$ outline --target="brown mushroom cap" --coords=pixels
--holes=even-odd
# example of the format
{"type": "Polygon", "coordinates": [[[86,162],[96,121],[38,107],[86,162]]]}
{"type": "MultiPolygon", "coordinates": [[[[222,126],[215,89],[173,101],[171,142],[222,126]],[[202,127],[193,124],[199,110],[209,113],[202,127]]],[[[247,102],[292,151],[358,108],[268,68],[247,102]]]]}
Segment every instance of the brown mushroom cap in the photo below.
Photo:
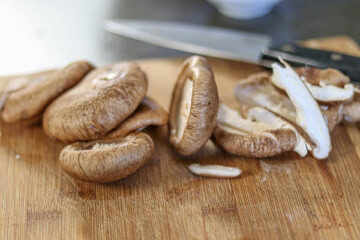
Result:
{"type": "Polygon", "coordinates": [[[63,170],[73,177],[83,181],[94,182],[100,182],[102,183],[115,181],[123,178],[133,173],[146,163],[150,159],[154,149],[154,144],[150,136],[144,133],[138,132],[140,133],[131,133],[125,137],[112,141],[101,140],[90,142],[77,142],[67,146],[62,151],[60,155],[60,163],[63,170]]]}
{"type": "Polygon", "coordinates": [[[220,105],[217,121],[217,126],[213,134],[215,142],[218,145],[228,152],[236,155],[261,158],[264,157],[269,157],[293,150],[298,142],[297,137],[291,125],[266,109],[260,107],[250,108],[242,113],[229,108],[224,105],[220,105]]]}
{"type": "Polygon", "coordinates": [[[121,63],[95,70],[88,75],[75,87],[71,89],[51,103],[44,113],[43,122],[44,129],[48,136],[58,139],[65,142],[72,142],[80,140],[95,140],[100,138],[118,125],[135,111],[138,106],[145,95],[148,87],[147,80],[145,74],[136,63],[121,63]]]}
{"type": "Polygon", "coordinates": [[[330,85],[338,86],[339,87],[343,87],[345,84],[350,83],[350,79],[345,75],[341,72],[335,69],[330,68],[326,69],[321,69],[309,67],[299,67],[301,68],[296,68],[295,71],[300,77],[304,77],[308,83],[315,85],[320,85],[320,82],[324,82],[330,85]]]}
{"type": "Polygon", "coordinates": [[[168,120],[168,113],[159,105],[152,99],[148,97],[144,97],[142,101],[139,106],[133,114],[121,123],[109,133],[105,137],[105,139],[112,139],[126,136],[127,134],[136,130],[143,129],[150,125],[154,125],[159,126],[167,124],[168,120]]]}
{"type": "Polygon", "coordinates": [[[2,118],[5,122],[12,123],[31,119],[43,112],[43,111],[47,105],[62,93],[76,84],[93,68],[88,62],[81,61],[83,62],[74,62],[62,69],[54,72],[45,72],[29,76],[29,81],[25,83],[16,91],[8,95],[4,103],[2,114],[2,118]]]}
{"type": "Polygon", "coordinates": [[[170,108],[169,119],[169,128],[170,142],[176,151],[183,155],[190,155],[200,150],[210,137],[215,127],[219,101],[216,83],[211,68],[206,59],[198,56],[193,56],[186,60],[173,91],[172,99],[170,108]]]}

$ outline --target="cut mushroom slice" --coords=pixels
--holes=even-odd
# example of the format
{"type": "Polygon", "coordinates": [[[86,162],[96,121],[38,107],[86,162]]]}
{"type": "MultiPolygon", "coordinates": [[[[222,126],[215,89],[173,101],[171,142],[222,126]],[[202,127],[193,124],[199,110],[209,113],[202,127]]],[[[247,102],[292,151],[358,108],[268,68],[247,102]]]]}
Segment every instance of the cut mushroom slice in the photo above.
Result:
{"type": "Polygon", "coordinates": [[[213,134],[215,142],[225,150],[228,152],[236,155],[261,158],[262,157],[269,157],[293,150],[297,145],[299,154],[306,154],[306,146],[300,146],[292,126],[274,114],[265,109],[258,107],[245,111],[244,118],[240,113],[221,104],[219,110],[217,118],[217,126],[213,134]]]}
{"type": "Polygon", "coordinates": [[[307,82],[313,85],[322,85],[319,83],[322,83],[328,85],[332,85],[340,87],[344,87],[344,85],[350,83],[350,78],[345,75],[341,72],[335,69],[330,68],[326,69],[321,69],[309,67],[299,67],[301,68],[296,68],[295,70],[301,78],[305,78],[307,82]]]}
{"type": "Polygon", "coordinates": [[[220,178],[235,178],[241,175],[242,171],[241,169],[233,167],[229,167],[218,165],[208,165],[192,164],[188,166],[188,169],[193,173],[197,175],[202,176],[220,178]]]}
{"type": "Polygon", "coordinates": [[[219,101],[216,83],[210,66],[204,57],[194,56],[185,61],[184,65],[174,88],[172,98],[169,116],[169,126],[170,143],[179,154],[186,155],[190,155],[195,153],[200,150],[211,136],[215,127],[219,101]]]}
{"type": "Polygon", "coordinates": [[[151,125],[159,126],[167,124],[168,120],[168,113],[159,105],[152,99],[148,97],[144,97],[141,103],[135,112],[109,133],[104,137],[107,139],[112,139],[126,136],[127,134],[136,130],[141,130],[151,125]]]}
{"type": "MultiPolygon", "coordinates": [[[[234,93],[237,100],[242,104],[250,106],[261,106],[277,114],[292,123],[297,124],[297,115],[296,110],[294,106],[289,99],[286,94],[283,94],[276,90],[274,86],[269,83],[270,74],[266,72],[251,74],[248,78],[239,81],[234,90],[234,93]]],[[[337,110],[341,104],[334,104],[330,106],[324,105],[321,106],[321,111],[325,119],[330,119],[329,124],[329,129],[333,130],[333,128],[338,122],[333,120],[337,119],[338,121],[342,116],[342,112],[337,110]]],[[[311,146],[308,144],[308,150],[311,150],[311,146]]],[[[307,138],[303,133],[300,134],[304,137],[307,138]]]]}
{"type": "Polygon", "coordinates": [[[344,105],[344,109],[343,112],[344,116],[344,120],[348,122],[356,122],[360,121],[360,89],[357,87],[355,87],[354,90],[355,92],[353,101],[344,105]]]}
{"type": "Polygon", "coordinates": [[[343,119],[344,104],[338,104],[336,105],[330,105],[332,106],[324,105],[320,105],[320,108],[325,121],[328,127],[330,132],[332,132],[335,126],[339,124],[343,119]]]}
{"type": "Polygon", "coordinates": [[[329,130],[323,116],[317,103],[314,99],[306,86],[295,71],[284,61],[280,59],[283,64],[284,64],[285,68],[276,63],[272,65],[273,71],[273,77],[280,87],[284,89],[294,106],[297,114],[296,122],[308,135],[314,144],[315,145],[312,151],[313,156],[318,159],[324,159],[328,157],[332,149],[329,130]]]}
{"type": "Polygon", "coordinates": [[[125,137],[112,141],[99,140],[91,142],[76,142],[64,148],[60,155],[60,162],[62,169],[74,178],[84,181],[105,183],[115,181],[123,178],[135,172],[150,159],[154,149],[154,144],[150,136],[144,133],[130,133],[125,137]]]}
{"type": "Polygon", "coordinates": [[[237,100],[242,104],[250,106],[261,106],[271,111],[276,113],[282,117],[292,122],[296,122],[296,112],[295,108],[287,96],[279,93],[269,82],[270,74],[266,72],[261,73],[253,74],[246,79],[240,81],[234,89],[234,93],[237,100]]]}
{"type": "Polygon", "coordinates": [[[356,122],[360,121],[360,101],[355,101],[345,105],[344,108],[343,112],[344,114],[344,120],[347,122],[356,122]]]}
{"type": "Polygon", "coordinates": [[[16,90],[9,94],[4,101],[2,116],[3,122],[11,123],[28,120],[33,118],[42,113],[46,106],[62,93],[76,84],[93,68],[88,62],[81,61],[83,62],[75,62],[70,64],[63,69],[52,72],[52,71],[30,76],[28,81],[24,79],[16,83],[17,87],[12,85],[16,90]]]}
{"type": "MultiPolygon", "coordinates": [[[[354,88],[352,84],[347,83],[340,87],[333,84],[340,85],[348,81],[348,78],[338,71],[333,69],[321,70],[313,70],[305,71],[304,69],[300,69],[298,72],[305,74],[301,75],[300,79],[303,80],[306,86],[309,90],[314,99],[323,104],[329,104],[349,101],[353,98],[354,92],[354,88]],[[323,71],[325,72],[322,75],[321,73],[317,74],[315,73],[323,71]],[[328,79],[321,79],[324,77],[328,77],[328,79]]],[[[271,78],[271,82],[279,89],[284,90],[284,88],[279,81],[279,77],[275,71],[271,78]]]]}
{"type": "Polygon", "coordinates": [[[113,129],[134,112],[146,94],[148,86],[145,74],[136,63],[121,63],[95,70],[88,75],[76,86],[68,91],[51,103],[44,113],[43,122],[43,127],[48,136],[58,139],[64,142],[71,142],[83,140],[95,140],[101,138],[113,129]]]}

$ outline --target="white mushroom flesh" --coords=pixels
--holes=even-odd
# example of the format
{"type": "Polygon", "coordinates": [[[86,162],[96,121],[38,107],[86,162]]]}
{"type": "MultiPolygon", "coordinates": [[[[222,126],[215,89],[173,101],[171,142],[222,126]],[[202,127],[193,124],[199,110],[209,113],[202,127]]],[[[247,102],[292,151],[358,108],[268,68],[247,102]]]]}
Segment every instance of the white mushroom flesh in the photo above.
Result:
{"type": "Polygon", "coordinates": [[[306,85],[309,90],[314,98],[319,101],[324,102],[329,102],[344,101],[348,100],[352,98],[354,94],[354,88],[352,84],[347,84],[342,88],[332,85],[323,86],[319,86],[313,85],[307,82],[305,82],[306,85]]]}
{"type": "Polygon", "coordinates": [[[191,172],[197,175],[210,177],[223,178],[234,178],[240,176],[242,172],[242,170],[238,168],[233,167],[229,167],[218,165],[208,165],[192,164],[188,166],[188,167],[191,172]]]}
{"type": "Polygon", "coordinates": [[[261,106],[270,110],[271,111],[276,113],[282,117],[292,122],[296,122],[296,112],[295,108],[289,99],[276,91],[271,85],[266,83],[262,83],[254,85],[250,84],[246,84],[246,82],[240,82],[235,89],[235,96],[240,103],[250,106],[261,106]]]}
{"type": "MultiPolygon", "coordinates": [[[[309,90],[314,99],[321,102],[333,102],[344,101],[348,100],[352,98],[354,94],[354,86],[351,84],[345,84],[344,88],[333,85],[329,85],[324,79],[319,82],[319,86],[314,85],[308,82],[304,76],[298,79],[300,79],[304,82],[306,86],[309,90]]],[[[274,73],[271,78],[272,83],[277,87],[283,90],[285,90],[284,89],[280,81],[279,74],[274,72],[274,73]]]]}
{"type": "Polygon", "coordinates": [[[182,138],[190,113],[192,96],[193,88],[193,82],[191,79],[187,78],[184,83],[183,89],[182,90],[180,104],[179,103],[180,108],[177,114],[176,121],[177,121],[176,132],[177,141],[179,142],[182,138]]]}
{"type": "MultiPolygon", "coordinates": [[[[243,118],[238,112],[228,107],[223,104],[221,104],[218,111],[217,122],[217,126],[230,133],[242,135],[260,134],[269,135],[265,131],[277,129],[275,127],[270,125],[259,122],[252,121],[248,119],[243,118]]],[[[275,136],[272,137],[276,139],[275,136]]]]}
{"type": "Polygon", "coordinates": [[[308,89],[298,75],[286,62],[282,61],[285,66],[285,69],[276,63],[272,65],[273,71],[273,78],[281,88],[285,90],[291,101],[295,107],[297,115],[296,122],[309,136],[315,146],[312,151],[313,156],[318,159],[324,159],[328,157],[332,148],[331,145],[329,130],[321,113],[319,106],[312,96],[308,89]]]}

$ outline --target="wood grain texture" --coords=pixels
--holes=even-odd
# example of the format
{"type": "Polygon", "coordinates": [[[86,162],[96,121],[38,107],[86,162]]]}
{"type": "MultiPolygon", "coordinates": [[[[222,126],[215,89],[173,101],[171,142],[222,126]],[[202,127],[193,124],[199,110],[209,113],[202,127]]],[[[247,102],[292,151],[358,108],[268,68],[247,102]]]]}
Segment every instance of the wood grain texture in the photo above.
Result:
{"type": "MultiPolygon", "coordinates": [[[[201,152],[188,158],[181,157],[172,151],[169,145],[167,135],[167,127],[153,128],[146,130],[154,139],[155,149],[152,160],[136,173],[120,181],[110,184],[85,183],[71,178],[60,169],[58,158],[60,151],[65,145],[47,138],[40,126],[20,127],[1,123],[0,130],[0,239],[291,239],[354,239],[360,237],[360,139],[359,124],[338,125],[332,134],[333,150],[328,160],[318,161],[309,156],[303,159],[294,153],[290,153],[267,159],[256,159],[233,156],[225,153],[209,141],[201,152]],[[203,164],[219,164],[238,167],[244,171],[239,179],[213,179],[193,175],[187,170],[186,165],[195,162],[203,164]]],[[[149,95],[158,101],[163,107],[168,108],[173,85],[176,79],[182,61],[178,59],[172,60],[148,60],[139,62],[147,73],[150,81],[149,95]]],[[[209,59],[212,64],[218,86],[221,101],[231,105],[236,104],[233,95],[233,87],[238,80],[262,69],[253,65],[216,59],[209,59]]],[[[347,39],[341,38],[333,41],[336,45],[347,46],[347,39]]],[[[3,78],[0,82],[0,89],[6,85],[7,79],[3,78]]]]}

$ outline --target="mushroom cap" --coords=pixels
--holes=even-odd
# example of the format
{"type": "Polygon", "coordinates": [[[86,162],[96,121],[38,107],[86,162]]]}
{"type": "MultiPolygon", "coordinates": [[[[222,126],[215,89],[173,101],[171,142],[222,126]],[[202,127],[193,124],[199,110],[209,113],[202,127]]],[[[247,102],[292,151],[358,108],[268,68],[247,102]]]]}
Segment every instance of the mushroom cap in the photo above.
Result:
{"type": "Polygon", "coordinates": [[[190,155],[195,153],[200,150],[211,136],[216,125],[216,118],[219,104],[219,100],[216,83],[211,68],[206,59],[198,56],[193,56],[186,60],[174,88],[171,103],[169,117],[169,126],[170,143],[179,154],[186,155],[190,155]]]}
{"type": "MultiPolygon", "coordinates": [[[[4,122],[11,123],[32,119],[37,115],[41,114],[47,105],[62,93],[76,84],[93,68],[88,62],[83,61],[79,62],[75,62],[70,64],[64,68],[56,71],[45,72],[29,76],[29,81],[25,81],[21,85],[18,81],[19,89],[8,95],[4,103],[2,114],[2,118],[4,122]]],[[[28,78],[25,75],[24,78],[28,78]]]]}
{"type": "Polygon", "coordinates": [[[168,123],[168,113],[159,105],[152,99],[148,97],[144,97],[144,98],[135,112],[105,136],[105,139],[112,139],[126,136],[127,134],[136,130],[143,129],[150,125],[154,125],[159,126],[164,125],[168,123]]]}
{"type": "Polygon", "coordinates": [[[340,87],[342,87],[346,84],[350,83],[350,78],[345,75],[341,72],[339,70],[330,68],[326,69],[321,69],[310,67],[300,67],[295,69],[295,72],[301,77],[305,78],[307,82],[313,85],[317,85],[319,86],[321,81],[322,82],[329,84],[327,85],[332,85],[340,87]]]}
{"type": "Polygon", "coordinates": [[[77,142],[67,146],[62,151],[60,155],[60,163],[63,170],[73,177],[83,181],[94,182],[100,182],[102,183],[115,181],[123,178],[133,173],[146,163],[150,159],[154,149],[154,144],[150,136],[144,133],[139,132],[137,133],[131,133],[125,137],[112,141],[100,140],[89,142],[77,142]]]}
{"type": "Polygon", "coordinates": [[[137,64],[131,63],[121,63],[94,70],[89,74],[76,86],[68,91],[51,103],[44,113],[43,122],[43,127],[48,136],[58,139],[64,142],[72,142],[80,140],[95,140],[100,138],[118,125],[135,111],[146,93],[148,86],[146,77],[137,64]]]}
{"type": "Polygon", "coordinates": [[[222,104],[219,109],[217,120],[217,126],[213,134],[215,143],[222,147],[225,151],[236,155],[243,156],[260,158],[265,157],[269,157],[293,150],[297,144],[297,137],[290,124],[287,123],[279,117],[267,110],[260,107],[250,108],[243,113],[244,117],[238,112],[229,108],[222,104]]]}

